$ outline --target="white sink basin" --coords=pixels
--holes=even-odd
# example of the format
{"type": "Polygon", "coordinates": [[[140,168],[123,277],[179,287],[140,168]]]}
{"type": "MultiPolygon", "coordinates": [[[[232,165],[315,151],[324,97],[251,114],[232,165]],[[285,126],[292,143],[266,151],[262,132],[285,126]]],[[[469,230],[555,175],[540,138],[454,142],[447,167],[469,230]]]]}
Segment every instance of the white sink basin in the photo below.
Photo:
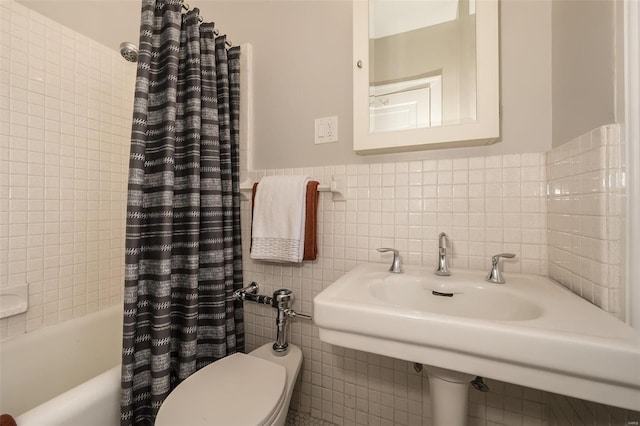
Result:
{"type": "Polygon", "coordinates": [[[533,319],[542,316],[543,310],[541,306],[504,286],[497,288],[495,284],[491,284],[472,278],[466,279],[462,277],[451,279],[441,278],[436,280],[434,275],[422,275],[411,271],[406,274],[391,274],[387,272],[370,272],[363,278],[369,281],[368,290],[373,297],[396,308],[423,313],[431,313],[489,320],[513,321],[533,319]]]}
{"type": "Polygon", "coordinates": [[[522,385],[634,410],[640,409],[640,333],[598,308],[544,277],[506,273],[507,284],[492,284],[484,281],[485,271],[454,270],[450,277],[435,276],[431,268],[405,265],[405,274],[391,274],[386,264],[361,264],[320,293],[314,300],[314,319],[320,331],[320,339],[328,343],[522,385]]]}

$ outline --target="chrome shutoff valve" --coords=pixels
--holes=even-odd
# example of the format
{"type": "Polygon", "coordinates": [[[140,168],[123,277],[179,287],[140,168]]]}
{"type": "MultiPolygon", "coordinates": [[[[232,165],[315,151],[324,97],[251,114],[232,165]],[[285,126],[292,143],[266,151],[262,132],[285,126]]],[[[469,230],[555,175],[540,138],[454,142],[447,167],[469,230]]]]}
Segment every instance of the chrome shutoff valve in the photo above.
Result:
{"type": "Polygon", "coordinates": [[[280,289],[275,291],[272,296],[258,295],[259,285],[253,281],[249,286],[235,291],[234,296],[235,300],[249,301],[270,306],[277,309],[276,324],[276,341],[273,345],[274,354],[278,356],[285,356],[288,350],[287,333],[288,319],[298,317],[303,319],[312,320],[312,315],[298,313],[291,308],[294,299],[293,292],[288,289],[280,289]]]}
{"type": "Polygon", "coordinates": [[[273,305],[277,310],[276,324],[277,330],[276,337],[276,341],[273,345],[273,350],[275,354],[285,355],[288,349],[288,345],[286,333],[288,324],[287,320],[290,318],[299,317],[305,319],[311,320],[312,316],[310,315],[298,313],[290,307],[294,299],[293,292],[288,289],[278,289],[273,294],[273,305]]]}

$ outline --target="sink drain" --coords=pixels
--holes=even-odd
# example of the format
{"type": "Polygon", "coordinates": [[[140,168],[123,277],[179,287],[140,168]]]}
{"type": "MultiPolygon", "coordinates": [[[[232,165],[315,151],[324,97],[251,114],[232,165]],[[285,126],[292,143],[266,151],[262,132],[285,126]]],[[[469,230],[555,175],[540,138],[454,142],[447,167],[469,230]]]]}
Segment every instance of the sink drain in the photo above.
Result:
{"type": "Polygon", "coordinates": [[[454,294],[452,293],[446,293],[434,291],[432,291],[432,295],[436,296],[445,297],[453,297],[454,294]]]}

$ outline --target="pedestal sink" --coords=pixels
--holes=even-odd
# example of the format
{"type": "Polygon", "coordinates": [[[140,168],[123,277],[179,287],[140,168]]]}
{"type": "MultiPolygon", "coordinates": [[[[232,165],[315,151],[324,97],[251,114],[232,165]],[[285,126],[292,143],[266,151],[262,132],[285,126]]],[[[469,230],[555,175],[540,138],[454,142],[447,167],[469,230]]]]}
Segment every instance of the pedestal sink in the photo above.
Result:
{"type": "Polygon", "coordinates": [[[483,281],[487,271],[453,270],[450,277],[435,276],[431,268],[405,265],[405,274],[391,274],[386,264],[367,263],[359,265],[322,291],[314,300],[314,320],[319,329],[319,337],[324,342],[401,359],[463,374],[460,386],[465,386],[466,377],[482,376],[637,411],[640,398],[640,333],[545,277],[506,273],[507,284],[494,284],[483,281]]]}

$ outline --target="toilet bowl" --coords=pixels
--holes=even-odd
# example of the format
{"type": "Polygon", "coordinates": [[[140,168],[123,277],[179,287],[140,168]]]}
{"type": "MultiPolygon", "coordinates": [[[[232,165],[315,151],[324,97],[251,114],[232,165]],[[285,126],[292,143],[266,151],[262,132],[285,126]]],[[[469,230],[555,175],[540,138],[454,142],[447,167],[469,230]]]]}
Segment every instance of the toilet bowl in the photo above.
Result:
{"type": "Polygon", "coordinates": [[[263,425],[284,426],[294,386],[302,361],[301,349],[293,345],[288,345],[288,351],[283,355],[274,353],[270,342],[247,354],[237,353],[224,358],[205,367],[190,376],[174,389],[164,401],[156,417],[155,426],[211,426],[215,425],[228,426],[252,426],[263,425]]]}

